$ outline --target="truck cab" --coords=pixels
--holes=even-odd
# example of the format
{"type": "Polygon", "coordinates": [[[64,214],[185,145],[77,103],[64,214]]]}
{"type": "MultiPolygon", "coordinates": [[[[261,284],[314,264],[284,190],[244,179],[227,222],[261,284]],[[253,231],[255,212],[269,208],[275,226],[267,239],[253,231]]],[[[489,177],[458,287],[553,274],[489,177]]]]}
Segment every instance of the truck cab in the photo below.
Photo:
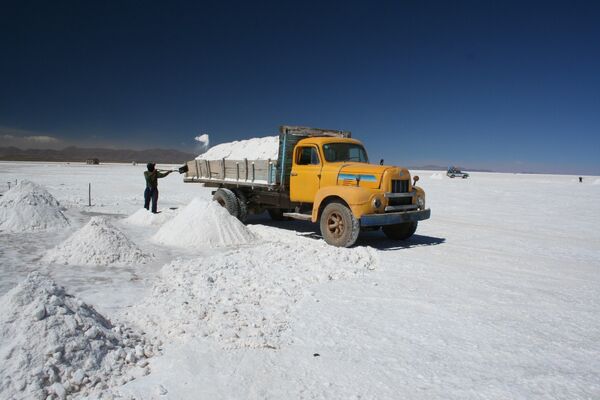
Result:
{"type": "Polygon", "coordinates": [[[354,243],[360,228],[377,228],[381,226],[388,237],[395,239],[406,239],[415,232],[418,220],[429,218],[430,211],[425,209],[425,192],[415,185],[418,177],[411,183],[411,175],[407,169],[393,166],[370,164],[367,153],[362,143],[356,139],[333,137],[310,137],[299,141],[294,148],[292,166],[290,176],[290,202],[297,204],[297,210],[310,210],[310,218],[312,222],[321,222],[321,230],[325,240],[333,244],[345,246],[350,242],[354,243]]]}

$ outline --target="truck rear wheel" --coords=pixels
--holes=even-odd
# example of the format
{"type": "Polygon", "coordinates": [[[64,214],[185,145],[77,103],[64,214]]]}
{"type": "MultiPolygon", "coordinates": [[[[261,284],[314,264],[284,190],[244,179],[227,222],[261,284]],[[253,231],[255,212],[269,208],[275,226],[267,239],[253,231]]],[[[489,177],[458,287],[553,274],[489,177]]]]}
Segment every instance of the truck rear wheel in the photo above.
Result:
{"type": "Polygon", "coordinates": [[[233,191],[237,199],[238,205],[238,214],[237,218],[242,222],[246,222],[248,214],[248,202],[247,197],[244,193],[244,192],[238,189],[233,191]]]}
{"type": "Polygon", "coordinates": [[[213,194],[213,200],[216,201],[223,207],[233,216],[237,218],[239,217],[239,206],[238,201],[235,194],[229,189],[225,188],[220,188],[213,194]]]}
{"type": "Polygon", "coordinates": [[[382,229],[384,233],[389,239],[396,240],[405,240],[411,237],[415,232],[417,228],[418,222],[408,222],[406,223],[397,224],[391,225],[383,225],[382,229]]]}
{"type": "Polygon", "coordinates": [[[320,227],[321,233],[324,239],[328,244],[339,247],[351,247],[356,241],[360,232],[360,223],[354,216],[351,211],[346,205],[339,202],[332,202],[325,207],[320,218],[320,227]]]}

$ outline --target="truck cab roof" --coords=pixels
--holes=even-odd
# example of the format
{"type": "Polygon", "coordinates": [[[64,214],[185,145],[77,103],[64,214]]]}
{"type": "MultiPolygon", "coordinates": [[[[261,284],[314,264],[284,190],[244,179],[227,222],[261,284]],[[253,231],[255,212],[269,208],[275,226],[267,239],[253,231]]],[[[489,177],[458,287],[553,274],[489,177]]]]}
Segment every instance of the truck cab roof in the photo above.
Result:
{"type": "Polygon", "coordinates": [[[335,137],[325,136],[316,136],[314,137],[310,137],[302,139],[298,141],[298,145],[308,144],[321,145],[331,143],[350,143],[362,145],[364,144],[358,140],[350,138],[335,137]]]}

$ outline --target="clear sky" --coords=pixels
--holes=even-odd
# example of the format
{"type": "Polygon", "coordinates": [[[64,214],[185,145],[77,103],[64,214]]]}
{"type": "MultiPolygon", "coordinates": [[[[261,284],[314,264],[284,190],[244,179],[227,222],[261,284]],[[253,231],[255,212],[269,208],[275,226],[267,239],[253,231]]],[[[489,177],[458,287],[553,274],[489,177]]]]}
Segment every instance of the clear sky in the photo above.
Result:
{"type": "Polygon", "coordinates": [[[600,1],[408,1],[271,2],[79,1],[2,1],[0,11],[0,145],[18,144],[22,147],[58,147],[69,144],[140,148],[162,147],[194,150],[194,136],[210,133],[211,144],[276,133],[278,125],[289,124],[349,130],[366,144],[372,159],[405,165],[448,164],[508,171],[558,172],[600,174],[600,1]]]}

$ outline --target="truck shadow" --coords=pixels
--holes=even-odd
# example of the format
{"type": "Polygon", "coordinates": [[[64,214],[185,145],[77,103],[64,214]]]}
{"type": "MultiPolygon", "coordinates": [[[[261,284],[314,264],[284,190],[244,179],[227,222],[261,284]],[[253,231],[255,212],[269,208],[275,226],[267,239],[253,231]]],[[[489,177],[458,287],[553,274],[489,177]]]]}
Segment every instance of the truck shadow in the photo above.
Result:
{"type": "Polygon", "coordinates": [[[445,243],[446,239],[444,238],[415,234],[407,240],[403,241],[397,241],[388,239],[382,231],[377,231],[373,232],[361,232],[356,244],[358,245],[369,246],[383,251],[396,250],[418,247],[439,245],[445,243]]]}
{"type": "MultiPolygon", "coordinates": [[[[436,237],[416,234],[406,241],[396,241],[388,239],[382,231],[368,231],[361,232],[355,245],[362,246],[369,246],[379,250],[386,251],[404,249],[417,247],[439,245],[444,243],[447,239],[436,237]]],[[[290,220],[280,221],[274,221],[266,214],[248,216],[247,225],[263,225],[297,232],[301,236],[317,240],[322,238],[318,224],[314,224],[307,221],[290,220]]]]}

